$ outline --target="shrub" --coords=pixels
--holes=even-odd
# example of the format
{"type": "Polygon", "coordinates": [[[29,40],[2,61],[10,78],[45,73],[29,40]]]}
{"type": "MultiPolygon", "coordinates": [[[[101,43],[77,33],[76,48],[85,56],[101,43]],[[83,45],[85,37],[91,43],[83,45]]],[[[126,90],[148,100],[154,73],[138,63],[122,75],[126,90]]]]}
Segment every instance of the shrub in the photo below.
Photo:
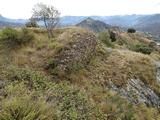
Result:
{"type": "Polygon", "coordinates": [[[86,95],[85,91],[81,90],[78,88],[71,85],[67,85],[66,83],[61,83],[53,87],[52,88],[52,89],[48,95],[48,99],[49,101],[54,103],[57,109],[55,110],[60,111],[62,111],[57,114],[58,120],[84,120],[82,119],[88,120],[97,119],[103,116],[104,115],[97,117],[99,116],[95,116],[99,113],[98,112],[95,108],[91,103],[91,102],[88,98],[87,93],[86,95]]]}
{"type": "Polygon", "coordinates": [[[137,31],[133,28],[128,28],[127,32],[130,33],[135,33],[137,31]]]}
{"type": "Polygon", "coordinates": [[[1,101],[0,120],[54,120],[52,119],[57,117],[54,114],[54,109],[51,105],[46,102],[44,98],[41,98],[36,95],[37,94],[26,89],[26,86],[22,83],[14,85],[8,85],[5,89],[5,90],[7,93],[7,97],[6,97],[1,101]]]}
{"type": "Polygon", "coordinates": [[[7,79],[10,81],[15,82],[21,82],[23,81],[30,89],[41,90],[47,89],[50,85],[50,83],[48,77],[43,76],[42,73],[33,71],[33,70],[25,68],[20,68],[12,66],[12,67],[9,68],[8,71],[7,79]]]}
{"type": "Polygon", "coordinates": [[[33,31],[33,32],[37,34],[43,34],[43,35],[47,33],[47,30],[40,28],[35,28],[31,30],[33,31]]]}
{"type": "Polygon", "coordinates": [[[149,45],[150,46],[148,47],[155,48],[157,44],[155,43],[157,42],[152,41],[154,42],[150,42],[149,45]]]}
{"type": "Polygon", "coordinates": [[[0,109],[0,120],[52,120],[63,120],[61,119],[68,120],[81,120],[83,119],[88,120],[92,120],[104,118],[103,113],[101,113],[101,111],[94,107],[90,100],[85,92],[86,91],[81,90],[78,88],[73,86],[66,83],[54,84],[49,90],[45,91],[40,91],[42,92],[32,90],[32,91],[22,82],[16,84],[11,84],[5,87],[5,90],[7,94],[0,103],[0,107],[3,109],[0,109]]]}
{"type": "Polygon", "coordinates": [[[37,23],[35,22],[37,21],[30,21],[26,23],[25,26],[28,27],[39,27],[37,23]]]}
{"type": "Polygon", "coordinates": [[[20,41],[18,39],[19,35],[18,31],[15,30],[15,29],[7,27],[8,28],[3,29],[1,33],[1,37],[0,37],[3,43],[4,42],[8,44],[16,44],[20,41]]]}
{"type": "Polygon", "coordinates": [[[115,42],[116,40],[116,33],[112,31],[110,31],[109,35],[110,33],[110,38],[112,42],[115,42]]]}
{"type": "Polygon", "coordinates": [[[34,36],[32,32],[31,32],[26,28],[22,28],[21,32],[19,34],[19,42],[20,44],[24,44],[28,43],[35,38],[34,37],[34,36]]]}
{"type": "Polygon", "coordinates": [[[100,32],[102,33],[99,33],[98,38],[100,40],[108,47],[112,47],[113,49],[114,46],[110,40],[110,38],[108,34],[109,33],[104,32],[100,32]]]}
{"type": "Polygon", "coordinates": [[[46,104],[42,101],[32,101],[26,97],[27,98],[22,99],[17,97],[18,98],[12,98],[14,99],[4,101],[2,107],[3,110],[0,113],[0,119],[3,120],[37,120],[35,119],[40,120],[52,120],[52,117],[51,117],[53,113],[51,114],[50,115],[51,111],[50,110],[51,108],[46,104]]]}
{"type": "Polygon", "coordinates": [[[0,39],[2,43],[3,43],[8,46],[12,47],[16,47],[14,46],[25,44],[31,41],[34,37],[34,36],[28,29],[24,28],[23,27],[21,31],[17,31],[16,29],[7,27],[8,28],[3,29],[1,35],[0,39]]]}
{"type": "Polygon", "coordinates": [[[145,54],[151,54],[153,52],[153,48],[150,47],[146,45],[140,44],[133,46],[132,50],[138,52],[145,54]]]}

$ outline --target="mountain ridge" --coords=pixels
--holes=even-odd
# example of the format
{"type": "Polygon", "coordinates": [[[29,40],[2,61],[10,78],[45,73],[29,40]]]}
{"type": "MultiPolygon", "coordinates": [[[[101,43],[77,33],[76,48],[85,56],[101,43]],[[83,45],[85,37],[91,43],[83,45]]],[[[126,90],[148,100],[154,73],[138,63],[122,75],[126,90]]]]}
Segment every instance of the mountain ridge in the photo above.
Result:
{"type": "MultiPolygon", "coordinates": [[[[122,28],[126,29],[130,27],[132,27],[139,31],[150,33],[154,36],[159,40],[160,36],[159,37],[160,32],[159,28],[160,24],[160,14],[142,15],[138,15],[132,14],[134,15],[125,15],[107,16],[64,16],[60,18],[60,21],[59,26],[68,26],[75,25],[81,22],[89,17],[95,20],[98,20],[103,22],[112,26],[118,26],[122,28]]],[[[21,26],[25,25],[25,23],[29,20],[25,19],[14,19],[6,18],[1,15],[0,18],[0,25],[3,26],[7,26],[9,24],[11,26],[21,26]]]]}
{"type": "Polygon", "coordinates": [[[100,32],[106,30],[107,28],[111,28],[111,25],[105,23],[101,21],[92,19],[93,18],[88,17],[88,18],[84,20],[77,24],[76,25],[76,26],[84,28],[90,30],[94,32],[100,32]]]}

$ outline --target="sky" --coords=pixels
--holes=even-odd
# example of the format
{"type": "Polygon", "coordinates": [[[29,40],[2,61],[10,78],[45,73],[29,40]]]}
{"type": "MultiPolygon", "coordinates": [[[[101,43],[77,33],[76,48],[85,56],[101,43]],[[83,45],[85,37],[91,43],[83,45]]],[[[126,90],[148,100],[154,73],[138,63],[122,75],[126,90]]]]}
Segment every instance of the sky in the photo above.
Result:
{"type": "Polygon", "coordinates": [[[32,9],[35,4],[41,2],[45,4],[52,5],[56,8],[61,12],[61,16],[68,16],[66,15],[73,16],[87,16],[96,15],[101,16],[120,15],[139,14],[147,14],[160,13],[160,0],[0,0],[0,14],[4,16],[9,18],[20,19],[20,18],[25,19],[30,18],[32,14],[32,9]]]}

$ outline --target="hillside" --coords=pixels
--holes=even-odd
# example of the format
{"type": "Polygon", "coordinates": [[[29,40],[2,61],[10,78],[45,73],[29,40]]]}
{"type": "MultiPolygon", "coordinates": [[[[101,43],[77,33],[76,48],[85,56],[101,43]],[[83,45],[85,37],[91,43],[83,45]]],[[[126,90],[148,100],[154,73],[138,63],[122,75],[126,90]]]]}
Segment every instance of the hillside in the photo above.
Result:
{"type": "Polygon", "coordinates": [[[0,31],[0,55],[2,56],[0,59],[0,119],[5,120],[13,119],[18,120],[32,120],[36,119],[43,120],[60,120],[64,119],[69,120],[97,120],[95,119],[104,120],[160,120],[160,102],[160,49],[153,40],[147,38],[144,34],[138,33],[129,33],[111,28],[98,33],[74,26],[75,27],[70,27],[58,28],[53,31],[55,37],[51,39],[48,39],[46,30],[38,28],[15,30],[7,28],[0,31]],[[7,37],[5,35],[11,35],[12,40],[7,37]],[[8,32],[13,34],[5,34],[8,32]]]}
{"type": "Polygon", "coordinates": [[[84,20],[77,24],[76,25],[76,26],[84,28],[90,30],[94,32],[100,32],[106,30],[107,28],[111,28],[111,26],[107,24],[105,24],[105,23],[98,20],[95,20],[91,18],[88,18],[84,20]]]}
{"type": "MultiPolygon", "coordinates": [[[[88,16],[91,18],[97,20],[99,20],[107,24],[114,26],[118,26],[124,28],[133,27],[140,31],[147,32],[151,33],[156,39],[158,38],[159,40],[159,32],[160,34],[159,27],[160,23],[159,20],[160,22],[159,16],[160,18],[160,14],[154,14],[152,15],[123,15],[119,16],[121,15],[113,16],[88,16]]],[[[65,16],[61,18],[61,24],[69,25],[73,25],[77,24],[81,21],[85,20],[88,17],[82,17],[84,16],[79,17],[71,16],[69,17],[65,16]],[[69,22],[64,22],[67,21],[69,22]]]]}

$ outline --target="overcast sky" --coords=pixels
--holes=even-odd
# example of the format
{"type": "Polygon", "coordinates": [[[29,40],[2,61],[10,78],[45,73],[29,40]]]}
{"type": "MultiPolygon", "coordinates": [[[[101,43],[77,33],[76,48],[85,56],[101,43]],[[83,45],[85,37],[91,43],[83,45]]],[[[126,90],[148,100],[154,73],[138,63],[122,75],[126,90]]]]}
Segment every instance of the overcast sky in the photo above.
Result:
{"type": "Polygon", "coordinates": [[[32,8],[34,5],[35,4],[41,2],[47,4],[53,5],[55,7],[60,11],[62,16],[67,15],[81,16],[98,15],[102,16],[115,15],[137,14],[145,14],[160,13],[160,0],[0,0],[0,14],[1,14],[6,17],[11,18],[27,18],[31,17],[32,12],[32,8]]]}

